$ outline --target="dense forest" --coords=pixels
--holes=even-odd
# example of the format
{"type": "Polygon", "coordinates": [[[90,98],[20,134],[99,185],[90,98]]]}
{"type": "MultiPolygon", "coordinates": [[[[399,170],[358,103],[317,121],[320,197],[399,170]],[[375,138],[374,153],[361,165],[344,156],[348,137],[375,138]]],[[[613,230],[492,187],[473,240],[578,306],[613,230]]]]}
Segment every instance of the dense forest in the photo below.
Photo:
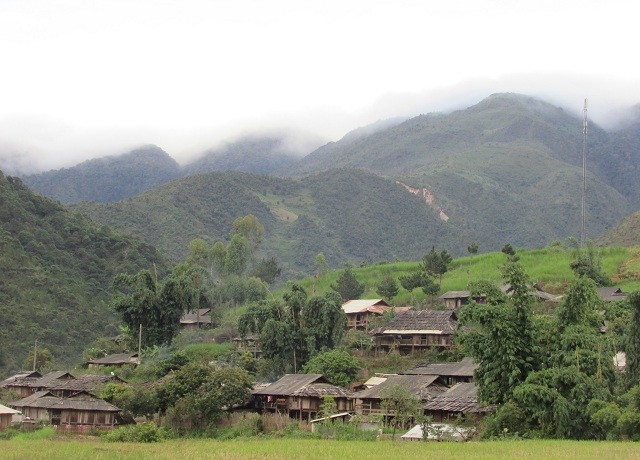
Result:
{"type": "Polygon", "coordinates": [[[155,269],[159,274],[168,270],[165,260],[155,248],[136,239],[119,234],[102,225],[96,224],[86,217],[72,212],[58,203],[31,192],[18,178],[5,176],[0,172],[0,265],[2,269],[0,280],[0,370],[20,370],[36,338],[40,346],[49,348],[58,364],[69,364],[76,361],[88,342],[99,336],[118,335],[119,322],[113,310],[109,308],[111,281],[118,273],[136,272],[142,268],[155,269]]]}

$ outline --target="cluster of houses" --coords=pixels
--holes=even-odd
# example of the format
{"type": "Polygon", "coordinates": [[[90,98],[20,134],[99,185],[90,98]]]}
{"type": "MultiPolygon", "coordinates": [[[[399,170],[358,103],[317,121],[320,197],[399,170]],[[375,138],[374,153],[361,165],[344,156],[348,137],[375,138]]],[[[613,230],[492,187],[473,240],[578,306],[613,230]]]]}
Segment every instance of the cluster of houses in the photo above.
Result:
{"type": "MultiPolygon", "coordinates": [[[[387,420],[395,416],[384,409],[383,401],[392,387],[399,386],[421,399],[424,415],[431,417],[434,422],[444,423],[458,417],[472,414],[480,416],[494,409],[479,404],[473,376],[477,365],[468,357],[459,362],[429,363],[395,374],[378,374],[363,383],[348,389],[331,384],[322,374],[287,374],[274,383],[257,385],[252,392],[251,408],[261,413],[280,413],[301,421],[317,422],[325,396],[332,396],[336,404],[334,418],[348,418],[354,415],[365,416],[376,416],[381,420],[387,420]]],[[[57,371],[42,375],[36,371],[19,373],[0,382],[0,389],[10,389],[22,399],[8,403],[10,407],[0,405],[0,430],[12,424],[44,422],[67,429],[110,428],[119,423],[120,409],[96,396],[107,383],[126,383],[114,375],[84,375],[76,377],[67,372],[57,371]]],[[[369,333],[376,354],[384,354],[394,350],[402,354],[407,354],[435,348],[440,349],[452,348],[457,319],[456,311],[471,302],[484,303],[484,296],[472,297],[470,291],[450,291],[439,297],[446,309],[441,310],[413,310],[409,308],[394,308],[382,299],[351,300],[342,306],[347,318],[347,328],[369,333]],[[379,318],[392,311],[391,319],[382,327],[379,318]]],[[[88,361],[88,367],[105,366],[138,365],[140,360],[137,354],[118,354],[88,361]]],[[[211,309],[201,309],[194,313],[186,313],[181,319],[181,326],[185,329],[211,327],[211,309]]],[[[259,337],[251,336],[234,339],[238,349],[260,356],[259,337]]],[[[609,302],[624,300],[627,295],[616,288],[601,288],[599,292],[603,300],[609,302]]],[[[560,298],[539,290],[535,290],[531,293],[541,301],[557,303],[560,298]]],[[[509,294],[509,286],[502,286],[503,292],[509,294]]]]}
{"type": "Polygon", "coordinates": [[[0,388],[12,391],[22,398],[9,403],[10,408],[0,407],[0,414],[11,414],[11,417],[4,415],[0,428],[5,427],[13,423],[34,424],[40,422],[69,429],[111,428],[117,423],[121,409],[96,396],[107,383],[126,383],[114,375],[84,375],[76,377],[66,371],[55,371],[42,375],[36,371],[16,374],[0,382],[0,388]]]}
{"type": "Polygon", "coordinates": [[[334,417],[344,417],[355,415],[373,418],[383,421],[393,417],[395,413],[385,410],[383,402],[393,387],[398,386],[419,398],[422,403],[424,415],[431,417],[434,422],[446,422],[468,414],[483,415],[493,408],[480,405],[477,398],[477,388],[473,381],[474,372],[477,366],[470,357],[458,362],[425,364],[398,374],[389,374],[377,375],[352,389],[347,389],[331,384],[322,374],[288,374],[272,384],[258,386],[252,391],[254,408],[262,413],[281,413],[298,420],[313,423],[318,422],[324,395],[332,396],[336,404],[334,417]]]}

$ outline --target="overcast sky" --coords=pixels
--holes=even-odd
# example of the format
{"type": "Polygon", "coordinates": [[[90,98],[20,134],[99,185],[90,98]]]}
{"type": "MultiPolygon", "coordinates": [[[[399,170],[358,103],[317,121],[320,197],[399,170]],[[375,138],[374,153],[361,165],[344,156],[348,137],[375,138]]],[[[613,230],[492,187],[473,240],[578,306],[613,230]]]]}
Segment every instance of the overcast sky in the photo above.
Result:
{"type": "Polygon", "coordinates": [[[286,127],[335,141],[348,131],[380,119],[467,107],[494,92],[514,91],[542,98],[579,114],[585,97],[589,98],[591,119],[609,126],[617,110],[640,103],[640,61],[637,56],[639,8],[632,1],[400,0],[328,0],[311,2],[300,0],[0,0],[0,167],[47,169],[75,164],[83,159],[122,152],[139,144],[156,143],[183,164],[205,149],[244,131],[286,127]]]}

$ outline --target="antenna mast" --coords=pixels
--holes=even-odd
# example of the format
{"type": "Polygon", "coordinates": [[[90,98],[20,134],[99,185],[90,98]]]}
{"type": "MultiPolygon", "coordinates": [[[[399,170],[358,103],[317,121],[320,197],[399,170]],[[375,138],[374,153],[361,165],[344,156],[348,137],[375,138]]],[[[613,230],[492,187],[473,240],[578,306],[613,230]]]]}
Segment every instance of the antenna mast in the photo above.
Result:
{"type": "Polygon", "coordinates": [[[581,204],[581,224],[580,243],[580,247],[583,247],[585,242],[585,225],[586,203],[586,178],[587,170],[586,166],[587,148],[588,120],[588,99],[584,98],[584,106],[583,113],[584,111],[583,132],[583,172],[581,204]]]}

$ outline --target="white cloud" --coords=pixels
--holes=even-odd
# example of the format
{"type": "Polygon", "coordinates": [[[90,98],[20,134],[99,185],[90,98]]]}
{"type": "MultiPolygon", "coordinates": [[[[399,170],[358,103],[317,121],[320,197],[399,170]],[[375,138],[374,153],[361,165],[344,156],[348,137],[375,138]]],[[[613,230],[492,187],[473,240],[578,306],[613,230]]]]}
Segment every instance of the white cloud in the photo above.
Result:
{"type": "Polygon", "coordinates": [[[547,98],[552,102],[579,109],[585,96],[590,98],[593,119],[610,110],[640,102],[640,67],[634,58],[636,5],[632,2],[559,1],[477,1],[443,2],[372,0],[312,2],[303,1],[107,0],[6,0],[0,4],[0,60],[5,70],[0,75],[0,143],[38,157],[40,167],[67,165],[82,158],[121,151],[133,145],[155,142],[181,161],[247,129],[288,125],[335,140],[354,127],[384,118],[468,105],[493,92],[515,91],[547,98]]]}

